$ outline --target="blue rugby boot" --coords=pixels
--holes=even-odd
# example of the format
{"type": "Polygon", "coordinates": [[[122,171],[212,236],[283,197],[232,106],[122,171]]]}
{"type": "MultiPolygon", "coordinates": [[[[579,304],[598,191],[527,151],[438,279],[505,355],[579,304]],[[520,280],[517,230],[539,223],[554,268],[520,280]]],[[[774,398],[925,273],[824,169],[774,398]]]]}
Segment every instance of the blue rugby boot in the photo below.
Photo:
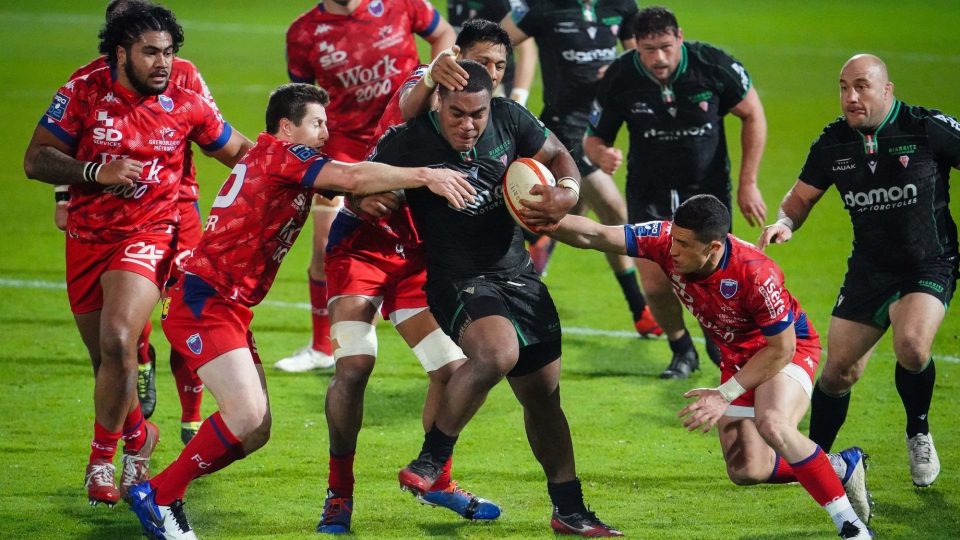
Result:
{"type": "Polygon", "coordinates": [[[432,506],[437,506],[449,509],[467,519],[474,520],[495,520],[500,516],[501,510],[499,506],[488,500],[476,496],[460,488],[455,480],[451,480],[446,488],[438,490],[431,490],[418,497],[421,503],[432,506]]]}
{"type": "Polygon", "coordinates": [[[336,497],[334,493],[328,490],[325,501],[322,515],[316,529],[317,533],[334,534],[344,534],[350,532],[353,502],[352,497],[336,497]]]}

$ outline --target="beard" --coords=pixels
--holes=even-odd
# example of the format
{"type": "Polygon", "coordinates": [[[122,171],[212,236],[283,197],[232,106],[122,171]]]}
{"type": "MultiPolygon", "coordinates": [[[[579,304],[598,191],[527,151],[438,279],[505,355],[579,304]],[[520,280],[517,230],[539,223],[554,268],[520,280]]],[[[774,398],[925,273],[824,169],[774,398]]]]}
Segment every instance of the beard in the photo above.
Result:
{"type": "Polygon", "coordinates": [[[141,78],[137,75],[133,68],[131,63],[127,62],[124,66],[124,72],[127,78],[134,90],[143,96],[153,96],[161,94],[167,89],[169,82],[169,71],[166,79],[160,87],[152,86],[148,84],[147,77],[141,78]]]}

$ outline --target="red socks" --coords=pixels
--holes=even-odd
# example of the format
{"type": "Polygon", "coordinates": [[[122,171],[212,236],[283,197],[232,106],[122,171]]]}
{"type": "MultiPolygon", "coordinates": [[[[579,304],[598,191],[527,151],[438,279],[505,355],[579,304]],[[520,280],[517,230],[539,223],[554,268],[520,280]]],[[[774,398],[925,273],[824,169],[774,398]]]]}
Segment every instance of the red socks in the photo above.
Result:
{"type": "Polygon", "coordinates": [[[825,453],[817,446],[815,452],[800,462],[791,464],[794,474],[799,482],[810,494],[819,505],[824,506],[837,499],[847,497],[844,489],[825,453]]]}
{"type": "Polygon", "coordinates": [[[142,448],[146,441],[146,436],[145,420],[139,402],[137,402],[133,411],[130,412],[125,419],[122,430],[122,438],[124,441],[124,453],[129,454],[137,454],[142,448]]]}
{"type": "Polygon", "coordinates": [[[775,454],[775,461],[773,471],[765,483],[774,484],[781,484],[798,481],[791,465],[784,459],[779,454],[775,454]]]}
{"type": "Polygon", "coordinates": [[[353,466],[355,453],[351,453],[347,455],[338,457],[331,453],[329,459],[328,489],[338,497],[345,498],[352,498],[355,481],[353,471],[353,466]]]}
{"type": "Polygon", "coordinates": [[[94,437],[91,443],[91,447],[90,462],[97,461],[101,461],[112,462],[117,449],[117,443],[121,436],[121,432],[111,432],[95,421],[94,428],[94,437]]]}
{"type": "Polygon", "coordinates": [[[312,317],[313,337],[312,348],[319,351],[332,356],[332,345],[330,337],[330,320],[327,308],[327,284],[325,280],[321,281],[310,279],[309,283],[312,312],[312,317]]]}
{"type": "Polygon", "coordinates": [[[196,435],[186,446],[175,461],[149,482],[156,491],[155,498],[157,505],[167,506],[177,500],[182,498],[190,482],[201,475],[211,474],[244,457],[241,441],[227,428],[218,411],[204,421],[196,435]]]}

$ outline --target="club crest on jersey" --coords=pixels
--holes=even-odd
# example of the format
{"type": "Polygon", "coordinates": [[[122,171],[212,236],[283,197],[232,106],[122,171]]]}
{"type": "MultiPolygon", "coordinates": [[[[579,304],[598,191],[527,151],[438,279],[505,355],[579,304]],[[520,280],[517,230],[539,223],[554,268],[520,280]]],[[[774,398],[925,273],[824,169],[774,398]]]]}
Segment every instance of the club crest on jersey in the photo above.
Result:
{"type": "Polygon", "coordinates": [[[908,166],[909,162],[909,156],[905,155],[900,155],[899,160],[900,164],[905,168],[908,166]]]}
{"type": "Polygon", "coordinates": [[[63,116],[71,99],[58,92],[55,95],[51,104],[46,113],[46,115],[58,121],[62,120],[63,116]]]}
{"type": "Polygon", "coordinates": [[[313,156],[319,152],[308,146],[302,144],[298,144],[288,147],[288,151],[298,158],[300,161],[305,162],[313,156]]]}
{"type": "Polygon", "coordinates": [[[368,6],[368,10],[370,14],[376,17],[381,17],[384,12],[384,6],[382,0],[372,0],[368,6]]]}
{"type": "Polygon", "coordinates": [[[203,343],[199,333],[195,333],[187,338],[186,343],[190,351],[198,355],[202,352],[203,343]]]}
{"type": "Polygon", "coordinates": [[[700,109],[704,112],[708,112],[709,107],[709,103],[706,101],[702,101],[698,104],[700,109]]]}
{"type": "Polygon", "coordinates": [[[161,107],[167,112],[172,112],[174,108],[174,101],[169,97],[162,94],[158,96],[158,101],[161,107]]]}
{"type": "Polygon", "coordinates": [[[737,293],[738,289],[738,282],[733,279],[722,279],[720,282],[720,292],[722,296],[726,299],[730,299],[737,293]]]}

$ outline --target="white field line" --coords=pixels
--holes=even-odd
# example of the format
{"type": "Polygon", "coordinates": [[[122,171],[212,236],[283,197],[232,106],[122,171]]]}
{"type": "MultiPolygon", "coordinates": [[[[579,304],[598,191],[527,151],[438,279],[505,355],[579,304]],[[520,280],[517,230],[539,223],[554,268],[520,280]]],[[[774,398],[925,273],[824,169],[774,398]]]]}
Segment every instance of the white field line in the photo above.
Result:
{"type": "MultiPolygon", "coordinates": [[[[0,288],[55,290],[66,290],[66,284],[62,282],[42,280],[14,279],[0,277],[0,288]]],[[[625,339],[637,339],[636,332],[564,326],[563,333],[571,335],[607,337],[625,339]]],[[[264,300],[260,305],[276,308],[285,309],[310,310],[310,303],[264,300]]],[[[935,359],[952,363],[960,363],[960,357],[939,354],[935,354],[935,359]]],[[[702,343],[704,338],[697,336],[693,340],[702,343]]],[[[879,354],[885,356],[892,356],[892,353],[880,352],[879,354]]]]}

